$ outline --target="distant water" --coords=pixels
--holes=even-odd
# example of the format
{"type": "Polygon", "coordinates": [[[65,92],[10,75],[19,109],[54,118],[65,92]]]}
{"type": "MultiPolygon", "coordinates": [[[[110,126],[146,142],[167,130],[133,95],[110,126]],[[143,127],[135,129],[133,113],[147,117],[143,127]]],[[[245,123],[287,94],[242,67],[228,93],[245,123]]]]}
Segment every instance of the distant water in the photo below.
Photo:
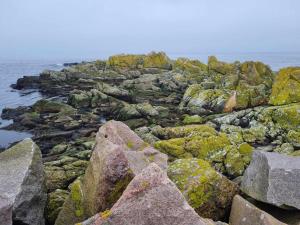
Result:
{"type": "MultiPolygon", "coordinates": [[[[22,77],[25,75],[37,75],[45,69],[58,70],[63,68],[62,64],[65,62],[77,62],[82,60],[77,60],[37,61],[22,61],[0,60],[0,114],[1,116],[2,109],[6,107],[14,108],[20,106],[32,105],[33,103],[42,98],[41,94],[35,90],[19,91],[13,90],[10,86],[11,84],[16,83],[17,79],[22,77]]],[[[168,53],[169,56],[174,59],[178,57],[186,57],[194,59],[198,59],[206,64],[209,55],[215,55],[220,60],[228,62],[241,61],[246,61],[250,60],[255,61],[261,61],[271,66],[274,71],[276,71],[283,67],[290,66],[300,66],[300,53],[207,53],[187,54],[183,53],[173,54],[168,53]]],[[[11,131],[0,130],[0,148],[6,147],[10,143],[17,141],[30,136],[30,134],[11,131]]],[[[2,120],[0,118],[0,127],[8,125],[12,121],[2,120]]]]}
{"type": "MultiPolygon", "coordinates": [[[[16,83],[17,80],[25,75],[37,75],[41,72],[46,69],[59,70],[63,68],[61,62],[45,61],[20,61],[2,60],[0,64],[0,116],[3,109],[7,107],[11,108],[15,108],[19,106],[28,106],[33,104],[38,100],[42,98],[41,94],[35,90],[20,91],[14,90],[9,85],[16,83]]],[[[18,141],[30,136],[30,134],[22,132],[8,131],[4,130],[0,130],[0,148],[7,147],[11,143],[18,141]]],[[[6,126],[13,121],[3,120],[0,117],[0,127],[6,126]]]]}

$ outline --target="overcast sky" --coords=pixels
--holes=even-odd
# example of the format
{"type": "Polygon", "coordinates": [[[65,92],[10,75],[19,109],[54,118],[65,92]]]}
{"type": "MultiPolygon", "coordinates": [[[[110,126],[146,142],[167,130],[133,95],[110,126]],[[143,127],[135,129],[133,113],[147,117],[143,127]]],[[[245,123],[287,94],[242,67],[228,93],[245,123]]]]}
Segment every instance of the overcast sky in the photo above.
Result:
{"type": "Polygon", "coordinates": [[[231,52],[300,52],[300,0],[294,0],[105,0],[0,0],[0,58],[18,59],[93,58],[102,58],[117,53],[144,53],[154,50],[163,50],[170,54],[202,53],[231,52]]]}

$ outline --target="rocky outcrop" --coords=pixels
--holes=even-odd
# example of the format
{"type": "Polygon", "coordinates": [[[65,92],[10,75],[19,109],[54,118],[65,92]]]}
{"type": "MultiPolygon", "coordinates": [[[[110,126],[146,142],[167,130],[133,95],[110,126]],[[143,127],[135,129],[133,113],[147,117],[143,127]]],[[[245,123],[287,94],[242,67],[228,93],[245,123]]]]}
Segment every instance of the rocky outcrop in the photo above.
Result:
{"type": "Polygon", "coordinates": [[[205,218],[210,218],[214,220],[218,220],[223,219],[230,210],[232,200],[234,195],[238,193],[238,186],[216,171],[209,165],[209,163],[203,160],[194,158],[192,159],[179,159],[171,163],[168,168],[168,176],[176,185],[180,190],[188,202],[195,210],[199,215],[205,218]]]}
{"type": "Polygon", "coordinates": [[[28,225],[44,225],[44,218],[43,216],[46,199],[46,195],[44,185],[44,175],[41,157],[41,153],[37,145],[30,139],[25,139],[9,149],[1,153],[0,154],[0,225],[7,225],[17,224],[28,225]]]}
{"type": "Polygon", "coordinates": [[[159,128],[153,133],[162,139],[168,139],[155,142],[155,147],[170,156],[170,160],[181,158],[189,158],[193,157],[205,160],[213,164],[216,169],[233,177],[236,177],[242,175],[245,169],[250,162],[253,149],[248,143],[244,142],[243,137],[239,138],[238,134],[234,136],[234,132],[229,132],[228,135],[224,133],[228,129],[223,129],[224,132],[218,132],[212,127],[208,125],[189,125],[185,126],[181,126],[172,128],[159,128]]]}
{"type": "Polygon", "coordinates": [[[298,102],[300,102],[300,67],[289,67],[287,68],[281,69],[278,74],[272,88],[272,94],[271,94],[269,103],[273,105],[281,105],[293,103],[298,102]]]}
{"type": "Polygon", "coordinates": [[[62,209],[55,223],[56,225],[73,224],[88,218],[99,212],[110,208],[120,197],[130,181],[148,165],[154,161],[164,170],[166,170],[167,164],[167,156],[159,152],[143,141],[123,123],[115,121],[109,121],[99,129],[96,139],[96,144],[85,174],[81,179],[77,179],[72,185],[70,195],[64,204],[62,209]]]}
{"type": "Polygon", "coordinates": [[[288,225],[286,224],[281,222],[272,216],[256,207],[246,200],[240,196],[236,195],[233,200],[233,202],[230,217],[230,224],[233,225],[284,225],[288,225]]]}
{"type": "Polygon", "coordinates": [[[152,163],[131,181],[121,197],[111,209],[98,214],[81,224],[86,225],[99,225],[103,224],[124,225],[137,225],[160,224],[171,225],[175,224],[180,225],[202,225],[215,224],[211,221],[207,221],[198,216],[192,208],[188,204],[180,192],[176,187],[174,183],[169,180],[165,172],[160,169],[155,163],[152,163]]]}
{"type": "Polygon", "coordinates": [[[290,207],[300,209],[300,198],[299,193],[300,187],[300,183],[298,182],[300,174],[300,158],[296,157],[288,156],[276,153],[272,153],[257,151],[254,152],[252,160],[243,177],[241,185],[242,191],[254,198],[261,201],[281,207],[290,207]]]}
{"type": "Polygon", "coordinates": [[[147,55],[118,55],[110,57],[108,61],[107,66],[108,66],[115,69],[137,69],[150,68],[167,69],[167,70],[171,69],[171,64],[170,60],[166,55],[165,53],[161,52],[157,53],[153,52],[147,55]]]}
{"type": "Polygon", "coordinates": [[[240,63],[238,62],[231,64],[219,61],[214,57],[210,57],[208,64],[208,72],[209,76],[204,80],[190,86],[186,91],[180,105],[180,109],[191,114],[198,114],[205,115],[226,112],[230,112],[234,109],[244,109],[249,107],[253,107],[264,104],[268,102],[273,80],[273,74],[269,67],[259,62],[248,62],[240,63]],[[228,111],[228,106],[232,110],[228,111]]]}

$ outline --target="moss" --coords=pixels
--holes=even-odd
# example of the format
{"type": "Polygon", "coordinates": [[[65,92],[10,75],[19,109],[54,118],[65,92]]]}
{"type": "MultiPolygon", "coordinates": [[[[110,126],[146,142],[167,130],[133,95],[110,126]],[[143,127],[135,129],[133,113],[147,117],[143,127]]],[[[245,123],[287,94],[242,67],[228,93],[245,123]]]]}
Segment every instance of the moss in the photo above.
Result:
{"type": "Polygon", "coordinates": [[[176,139],[172,139],[165,141],[159,141],[155,143],[154,147],[158,149],[162,152],[167,154],[170,156],[177,158],[184,158],[184,156],[186,152],[184,148],[185,140],[185,138],[174,138],[176,139]]]}
{"type": "Polygon", "coordinates": [[[84,197],[83,194],[81,186],[81,182],[79,179],[72,184],[71,189],[71,194],[70,192],[71,200],[73,201],[75,209],[75,215],[78,217],[80,217],[84,215],[83,198],[84,197]]]}
{"type": "Polygon", "coordinates": [[[130,140],[129,140],[126,145],[127,145],[128,148],[132,149],[134,147],[134,143],[130,140]]]}
{"type": "Polygon", "coordinates": [[[111,210],[107,210],[105,211],[100,213],[100,217],[105,220],[105,219],[109,218],[112,214],[111,210]]]}
{"type": "Polygon", "coordinates": [[[243,137],[244,141],[254,143],[254,142],[263,143],[266,138],[267,131],[265,126],[259,125],[253,125],[251,128],[247,129],[243,129],[242,132],[243,137]]]}
{"type": "Polygon", "coordinates": [[[290,143],[296,147],[300,147],[300,132],[294,131],[295,130],[290,130],[287,135],[287,139],[289,143],[290,143]]]}
{"type": "Polygon", "coordinates": [[[231,146],[226,146],[225,148],[227,153],[226,156],[225,161],[224,161],[227,174],[233,177],[236,177],[242,175],[247,166],[250,162],[252,157],[253,147],[251,146],[247,143],[242,143],[242,144],[238,146],[239,147],[233,145],[231,146]]]}
{"type": "Polygon", "coordinates": [[[158,53],[153,52],[147,55],[119,55],[111,56],[108,61],[107,65],[112,68],[140,69],[145,68],[154,68],[167,69],[171,69],[171,65],[170,60],[166,55],[166,54],[162,52],[158,52],[158,53]]]}
{"type": "Polygon", "coordinates": [[[206,159],[211,161],[218,152],[222,152],[223,148],[227,145],[230,145],[230,142],[228,138],[225,133],[216,134],[216,132],[214,129],[214,134],[208,133],[202,133],[191,135],[187,135],[191,137],[177,138],[168,140],[156,142],[155,145],[156,148],[167,154],[177,158],[184,158],[192,156],[197,158],[206,159]]]}
{"type": "Polygon", "coordinates": [[[183,123],[188,125],[191,124],[199,124],[204,123],[204,119],[201,117],[197,115],[193,115],[193,116],[186,115],[184,118],[183,123]]]}
{"type": "Polygon", "coordinates": [[[210,167],[209,163],[203,160],[197,159],[179,159],[170,164],[168,168],[168,175],[170,178],[182,192],[186,198],[189,204],[194,208],[198,208],[202,206],[211,196],[213,192],[213,187],[215,182],[219,177],[215,170],[210,167]]]}
{"type": "Polygon", "coordinates": [[[194,74],[200,75],[202,72],[207,71],[207,65],[204,64],[197,60],[190,60],[186,58],[178,58],[175,62],[173,66],[174,71],[175,70],[178,70],[189,73],[194,74]]]}
{"type": "Polygon", "coordinates": [[[273,122],[274,122],[280,127],[287,130],[294,129],[292,130],[300,131],[300,104],[290,104],[292,105],[288,105],[281,107],[273,109],[272,110],[271,115],[273,122]]]}
{"type": "Polygon", "coordinates": [[[43,99],[38,101],[32,106],[32,107],[35,112],[40,113],[64,113],[66,114],[75,112],[75,109],[69,105],[59,102],[43,99]]]}
{"type": "Polygon", "coordinates": [[[217,133],[213,127],[206,125],[185,125],[187,126],[170,127],[161,129],[157,131],[159,136],[163,137],[164,139],[177,138],[184,137],[201,136],[206,137],[204,136],[216,135],[216,133],[217,133]]]}
{"type": "Polygon", "coordinates": [[[269,103],[273,105],[282,105],[291,103],[300,102],[300,67],[289,67],[280,70],[273,85],[269,103]]]}
{"type": "Polygon", "coordinates": [[[149,54],[144,58],[143,67],[146,68],[156,68],[167,69],[171,69],[171,65],[170,60],[164,52],[159,52],[157,53],[153,52],[149,54]]]}
{"type": "Polygon", "coordinates": [[[208,67],[210,71],[214,71],[221,74],[228,74],[233,72],[235,67],[234,68],[234,64],[231,64],[219,61],[217,59],[215,56],[210,56],[208,60],[208,67]]]}
{"type": "Polygon", "coordinates": [[[127,171],[127,172],[122,178],[118,179],[112,190],[110,192],[109,196],[107,196],[107,200],[108,204],[112,206],[120,197],[130,182],[133,178],[134,176],[132,171],[130,170],[127,171]]]}

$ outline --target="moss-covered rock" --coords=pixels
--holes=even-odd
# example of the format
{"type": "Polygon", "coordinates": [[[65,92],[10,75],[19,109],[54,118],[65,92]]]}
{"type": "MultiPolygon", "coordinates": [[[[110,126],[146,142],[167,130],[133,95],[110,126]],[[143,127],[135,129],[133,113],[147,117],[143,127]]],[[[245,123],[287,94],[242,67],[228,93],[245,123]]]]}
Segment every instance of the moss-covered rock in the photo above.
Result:
{"type": "Polygon", "coordinates": [[[195,73],[200,73],[204,71],[207,71],[208,68],[207,65],[206,65],[198,60],[192,60],[185,58],[178,58],[175,62],[173,66],[173,69],[178,69],[182,71],[186,71],[187,72],[197,74],[195,73]]]}
{"type": "Polygon", "coordinates": [[[209,164],[209,163],[203,160],[193,158],[191,159],[179,159],[171,163],[168,168],[168,175],[181,191],[190,205],[191,205],[200,216],[217,220],[223,218],[228,211],[229,211],[232,199],[238,190],[237,185],[230,181],[220,174],[215,171],[209,164]]]}
{"type": "Polygon", "coordinates": [[[54,224],[57,217],[61,209],[63,204],[67,198],[69,194],[69,192],[65,190],[59,189],[58,189],[53,192],[49,193],[48,195],[45,212],[45,218],[48,224],[54,224]]]}
{"type": "Polygon", "coordinates": [[[169,127],[164,128],[158,127],[152,132],[161,139],[182,138],[180,137],[205,136],[215,135],[217,134],[216,130],[212,127],[208,125],[185,125],[187,126],[169,127]]]}
{"type": "Polygon", "coordinates": [[[294,147],[299,148],[300,146],[300,132],[294,131],[295,130],[290,130],[287,135],[287,141],[293,145],[294,147]]]}
{"type": "Polygon", "coordinates": [[[44,113],[57,113],[66,114],[70,114],[75,112],[75,110],[72,106],[59,102],[43,99],[38,101],[32,106],[32,107],[34,111],[41,114],[44,113]]]}
{"type": "Polygon", "coordinates": [[[290,130],[300,131],[300,104],[289,104],[291,105],[287,105],[280,107],[270,108],[266,110],[265,114],[271,113],[271,117],[274,123],[279,127],[283,129],[290,130]]]}
{"type": "Polygon", "coordinates": [[[247,143],[243,143],[238,146],[230,145],[232,146],[226,146],[225,149],[226,153],[227,151],[226,157],[224,162],[227,174],[233,177],[241,176],[251,160],[253,149],[254,148],[247,143]]]}
{"type": "Polygon", "coordinates": [[[194,115],[190,116],[191,115],[186,115],[183,120],[183,123],[187,125],[192,124],[200,124],[204,123],[205,119],[202,117],[198,115],[194,115]]]}
{"type": "Polygon", "coordinates": [[[272,93],[270,97],[270,104],[275,105],[282,105],[291,103],[300,102],[300,67],[290,67],[282,69],[281,69],[278,74],[272,88],[272,93]]]}
{"type": "Polygon", "coordinates": [[[149,53],[151,54],[145,55],[121,55],[111,56],[108,61],[108,66],[112,68],[118,68],[133,69],[152,68],[167,69],[171,69],[171,62],[170,60],[165,53],[161,52],[156,53],[154,52],[149,53]]]}
{"type": "MultiPolygon", "coordinates": [[[[230,142],[226,134],[222,133],[217,133],[212,127],[211,130],[209,128],[208,132],[199,132],[198,135],[196,131],[193,135],[193,133],[187,133],[185,136],[187,137],[175,138],[156,142],[155,147],[173,158],[184,158],[192,156],[197,158],[204,159],[211,161],[213,161],[216,155],[223,152],[223,148],[228,145],[230,145],[230,142]]],[[[185,133],[179,133],[178,136],[181,136],[185,133]]],[[[181,128],[175,128],[179,130],[181,128]]]]}
{"type": "Polygon", "coordinates": [[[214,71],[221,74],[226,74],[233,73],[235,68],[234,64],[231,64],[219,61],[218,60],[215,56],[210,56],[208,60],[208,67],[210,71],[214,71]]]}

